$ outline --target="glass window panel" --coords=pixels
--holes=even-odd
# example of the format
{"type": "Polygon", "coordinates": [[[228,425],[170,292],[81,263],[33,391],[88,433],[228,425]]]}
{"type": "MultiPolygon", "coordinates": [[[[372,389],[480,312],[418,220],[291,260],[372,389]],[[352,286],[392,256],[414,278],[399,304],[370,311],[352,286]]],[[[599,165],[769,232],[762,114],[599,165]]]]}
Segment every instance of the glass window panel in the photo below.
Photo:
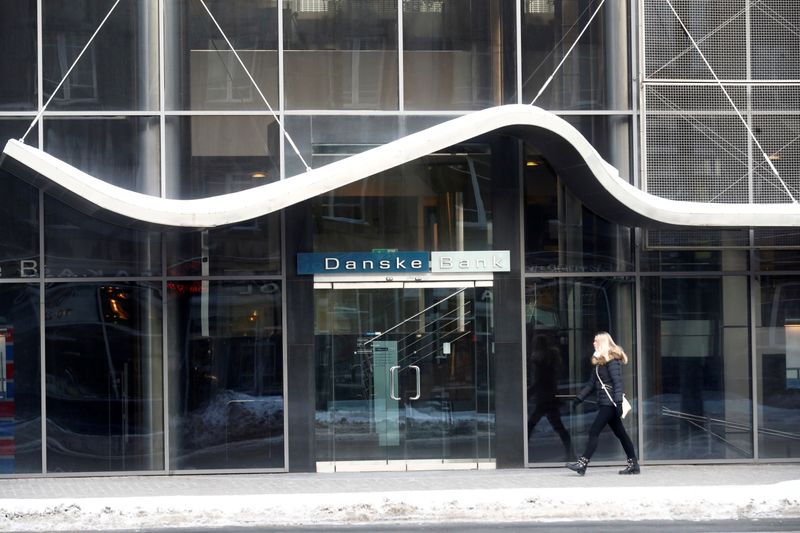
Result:
{"type": "Polygon", "coordinates": [[[640,255],[640,264],[643,271],[679,272],[700,271],[743,271],[747,269],[748,261],[748,250],[717,250],[699,249],[677,250],[668,248],[662,249],[649,249],[645,246],[640,255]]]}
{"type": "Polygon", "coordinates": [[[800,277],[761,276],[757,281],[756,304],[758,308],[756,315],[757,348],[756,359],[759,427],[759,458],[800,458],[800,277]]]}
{"type": "MultiPolygon", "coordinates": [[[[633,182],[631,146],[633,142],[630,117],[626,116],[584,115],[567,115],[561,117],[580,132],[606,161],[615,167],[619,171],[621,178],[633,182]]],[[[546,158],[547,154],[541,154],[546,158]]]]}
{"type": "Polygon", "coordinates": [[[197,116],[193,117],[171,117],[167,118],[166,141],[166,181],[167,197],[178,199],[195,199],[235,192],[272,182],[280,179],[279,149],[280,135],[278,123],[271,117],[263,116],[197,116]]]}
{"type": "Polygon", "coordinates": [[[403,0],[403,47],[405,108],[410,109],[479,109],[504,103],[504,96],[511,97],[516,83],[515,68],[514,12],[510,3],[499,0],[403,0]]]}
{"type": "MultiPolygon", "coordinates": [[[[624,391],[635,407],[637,396],[634,384],[636,373],[634,337],[634,283],[632,278],[568,278],[548,279],[530,278],[526,280],[525,306],[527,361],[528,462],[533,463],[561,462],[582,453],[596,410],[594,402],[587,402],[575,407],[570,400],[591,377],[592,367],[590,359],[593,352],[592,341],[597,332],[608,331],[629,357],[629,364],[623,367],[624,391]]],[[[604,432],[592,461],[625,459],[625,455],[619,442],[610,432],[604,432]]],[[[637,441],[634,415],[627,418],[625,424],[633,443],[637,441]]]]}
{"type": "Polygon", "coordinates": [[[170,351],[173,357],[169,376],[171,464],[174,469],[279,468],[284,466],[284,423],[281,284],[274,281],[212,282],[198,281],[168,281],[168,311],[170,351]]]}
{"type": "Polygon", "coordinates": [[[0,458],[0,474],[40,473],[42,469],[41,454],[41,382],[40,359],[39,290],[38,285],[0,284],[0,368],[3,379],[0,383],[0,404],[3,414],[0,418],[0,439],[5,450],[0,458]]]}
{"type": "Polygon", "coordinates": [[[631,229],[611,223],[587,209],[569,190],[560,184],[557,176],[546,162],[540,156],[526,155],[523,169],[525,184],[525,260],[527,272],[597,272],[633,269],[631,239],[631,229]]]}
{"type": "Polygon", "coordinates": [[[158,470],[164,468],[163,431],[163,400],[161,291],[157,284],[122,282],[48,284],[44,292],[47,416],[47,472],[105,472],[158,470]]]}
{"type": "MultiPolygon", "coordinates": [[[[147,0],[132,0],[119,3],[65,81],[47,109],[55,110],[158,110],[158,3],[147,0]]],[[[43,0],[43,61],[44,99],[48,99],[61,81],[113,5],[105,0],[73,0],[69,2],[43,0]]]]}
{"type": "MultiPolygon", "coordinates": [[[[0,249],[0,278],[37,276],[39,260],[39,194],[36,188],[25,183],[4,170],[0,170],[0,181],[3,185],[4,193],[0,197],[0,218],[3,222],[0,226],[0,241],[3,245],[0,249]]],[[[21,137],[31,122],[27,116],[23,119],[0,119],[0,146],[4,147],[8,139],[21,137]]],[[[29,139],[33,140],[32,145],[36,146],[37,128],[34,128],[29,135],[29,139]]]]}
{"type": "Polygon", "coordinates": [[[248,71],[273,109],[278,109],[278,12],[276,0],[210,0],[205,3],[237,51],[247,70],[242,66],[200,2],[185,0],[168,0],[165,5],[166,47],[166,107],[173,110],[233,109],[266,110],[266,105],[248,75],[248,71]]]}
{"type": "Polygon", "coordinates": [[[642,403],[645,425],[645,457],[649,460],[747,459],[753,458],[751,379],[749,340],[748,281],[745,275],[703,278],[646,277],[642,282],[643,322],[643,379],[642,403]]]}
{"type": "Polygon", "coordinates": [[[279,212],[249,221],[220,228],[188,232],[179,230],[166,233],[167,268],[169,276],[187,276],[208,275],[215,276],[279,274],[281,269],[281,222],[279,212]]]}
{"type": "Polygon", "coordinates": [[[551,75],[555,74],[547,88],[536,100],[536,105],[549,109],[575,110],[580,109],[630,109],[630,84],[628,18],[629,1],[605,3],[557,73],[556,69],[589,21],[597,6],[597,2],[582,0],[561,0],[554,2],[543,2],[531,0],[522,0],[522,94],[524,103],[532,102],[551,75]]]}
{"type": "Polygon", "coordinates": [[[491,250],[491,178],[492,174],[491,155],[487,146],[475,144],[453,147],[446,152],[436,153],[313,199],[315,251],[367,251],[378,248],[394,248],[400,250],[491,250]]]}
{"type": "Polygon", "coordinates": [[[45,276],[60,278],[85,277],[103,277],[156,276],[161,274],[161,236],[159,232],[120,227],[77,211],[45,195],[45,276]]]}
{"type": "Polygon", "coordinates": [[[795,271],[800,270],[800,250],[768,250],[760,249],[756,251],[757,268],[762,271],[795,271]]]}
{"type": "Polygon", "coordinates": [[[0,5],[0,50],[4,50],[0,57],[0,79],[4,81],[0,85],[0,110],[25,110],[36,109],[38,89],[37,78],[36,19],[36,0],[4,0],[0,5]]]}
{"type": "Polygon", "coordinates": [[[159,120],[155,117],[98,117],[94,118],[54,118],[45,120],[45,151],[96,178],[130,190],[156,196],[160,195],[160,149],[159,120]]]}
{"type": "MultiPolygon", "coordinates": [[[[287,132],[292,138],[306,163],[314,169],[334,161],[395,140],[407,134],[403,120],[397,117],[381,116],[338,116],[320,115],[318,116],[288,116],[284,122],[287,132]]],[[[284,142],[286,177],[304,173],[305,167],[289,143],[284,142]]]]}
{"type": "Polygon", "coordinates": [[[398,109],[397,4],[396,0],[325,0],[317,2],[302,0],[284,0],[285,11],[284,18],[284,65],[286,107],[290,109],[398,109]]]}

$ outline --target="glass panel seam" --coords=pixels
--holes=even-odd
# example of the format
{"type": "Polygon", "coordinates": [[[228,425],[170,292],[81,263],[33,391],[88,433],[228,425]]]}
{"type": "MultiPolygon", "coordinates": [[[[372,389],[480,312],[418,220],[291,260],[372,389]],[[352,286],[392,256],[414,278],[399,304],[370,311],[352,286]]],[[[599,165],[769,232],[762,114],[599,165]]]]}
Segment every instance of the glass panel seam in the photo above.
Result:
{"type": "MultiPolygon", "coordinates": [[[[43,474],[47,474],[47,395],[45,375],[46,375],[46,363],[45,296],[45,287],[44,268],[39,268],[39,324],[40,358],[40,399],[41,421],[41,468],[43,474]]],[[[39,260],[40,264],[45,255],[44,242],[44,193],[41,189],[38,194],[39,208],[38,216],[39,226],[38,230],[39,238],[39,260]]],[[[40,125],[40,135],[42,129],[40,125]]]]}
{"type": "Polygon", "coordinates": [[[397,36],[398,84],[397,88],[398,100],[398,111],[403,112],[405,108],[404,101],[404,42],[403,33],[404,29],[403,8],[403,0],[397,0],[397,36]]]}

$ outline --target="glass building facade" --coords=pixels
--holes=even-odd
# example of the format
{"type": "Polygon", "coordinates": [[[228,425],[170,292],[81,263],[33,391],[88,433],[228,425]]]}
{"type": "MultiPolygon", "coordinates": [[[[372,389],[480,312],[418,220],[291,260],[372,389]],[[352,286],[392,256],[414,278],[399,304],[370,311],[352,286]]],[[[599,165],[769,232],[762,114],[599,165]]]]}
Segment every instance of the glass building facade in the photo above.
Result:
{"type": "MultiPolygon", "coordinates": [[[[635,409],[625,423],[643,463],[798,461],[800,450],[800,231],[631,228],[593,213],[565,184],[548,160],[548,149],[512,132],[498,130],[265,216],[215,229],[117,226],[0,170],[0,346],[4,364],[0,397],[0,475],[28,475],[451,468],[556,466],[583,448],[596,407],[567,401],[589,377],[594,333],[608,330],[631,357],[623,376],[635,409]],[[314,276],[298,272],[298,253],[389,253],[396,251],[509,251],[510,268],[490,275],[416,279],[314,276]]],[[[116,186],[159,197],[184,201],[235,192],[298,175],[464,114],[497,105],[535,102],[568,121],[633,185],[667,198],[717,202],[771,202],[782,194],[720,90],[660,1],[630,0],[606,3],[542,94],[538,95],[598,6],[594,0],[225,0],[192,0],[122,0],[66,78],[67,72],[113,5],[112,0],[3,0],[0,14],[0,142],[16,137],[116,186]]],[[[730,89],[793,193],[799,185],[796,131],[799,83],[795,81],[800,14],[791,0],[719,3],[703,0],[677,6],[730,89]]],[[[601,439],[595,462],[621,462],[625,455],[611,436],[601,439]]]]}

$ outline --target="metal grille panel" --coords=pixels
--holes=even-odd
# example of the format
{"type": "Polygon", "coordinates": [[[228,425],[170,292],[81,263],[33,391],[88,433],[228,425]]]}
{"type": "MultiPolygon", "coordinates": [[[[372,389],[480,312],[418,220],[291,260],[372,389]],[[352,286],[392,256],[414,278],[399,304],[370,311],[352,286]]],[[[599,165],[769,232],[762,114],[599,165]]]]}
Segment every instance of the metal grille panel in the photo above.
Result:
{"type": "Polygon", "coordinates": [[[647,117],[646,134],[648,144],[647,159],[647,190],[651,193],[668,199],[706,202],[729,203],[740,202],[748,197],[748,179],[747,136],[737,116],[682,114],[678,115],[651,115],[647,117]]]}
{"type": "MultiPolygon", "coordinates": [[[[794,198],[800,200],[800,115],[755,115],[753,119],[753,129],[757,136],[762,147],[769,157],[794,198]]],[[[754,154],[760,157],[754,160],[754,201],[758,203],[779,203],[788,201],[788,195],[783,186],[771,170],[761,154],[754,148],[754,154]]]]}
{"type": "MultiPolygon", "coordinates": [[[[746,47],[745,33],[746,29],[745,4],[744,0],[672,0],[673,5],[720,79],[743,79],[746,74],[746,65],[741,59],[745,57],[746,47]]],[[[709,80],[713,77],[685,34],[678,21],[666,2],[662,0],[645,0],[644,6],[645,26],[645,73],[647,78],[709,80]]]]}
{"type": "Polygon", "coordinates": [[[645,249],[649,250],[666,249],[698,249],[716,249],[736,247],[749,247],[749,232],[745,230],[724,230],[702,229],[672,230],[659,230],[649,229],[646,233],[645,249]]]}
{"type": "Polygon", "coordinates": [[[752,78],[762,80],[800,80],[800,3],[795,0],[786,1],[763,0],[751,2],[751,36],[752,78]]]}
{"type": "Polygon", "coordinates": [[[733,100],[733,107],[684,33],[665,0],[643,0],[644,60],[642,123],[643,185],[649,193],[672,199],[708,202],[743,203],[785,203],[800,198],[800,20],[800,2],[793,0],[672,0],[674,6],[733,100]],[[781,179],[773,173],[759,148],[759,144],[776,167],[781,179]],[[737,111],[750,127],[758,143],[752,141],[737,111]]]}

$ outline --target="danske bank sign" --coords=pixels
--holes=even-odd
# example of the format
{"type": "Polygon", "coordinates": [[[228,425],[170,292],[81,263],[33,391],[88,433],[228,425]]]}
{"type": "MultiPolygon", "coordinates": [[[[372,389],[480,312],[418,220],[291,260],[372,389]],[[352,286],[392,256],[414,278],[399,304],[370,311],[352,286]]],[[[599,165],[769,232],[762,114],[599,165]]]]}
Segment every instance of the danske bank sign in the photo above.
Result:
{"type": "Polygon", "coordinates": [[[391,251],[343,253],[301,253],[297,255],[297,274],[332,274],[355,273],[363,274],[376,273],[414,273],[435,272],[446,273],[469,272],[499,272],[510,271],[510,253],[506,250],[498,251],[475,251],[427,252],[413,251],[407,252],[391,251]]]}

